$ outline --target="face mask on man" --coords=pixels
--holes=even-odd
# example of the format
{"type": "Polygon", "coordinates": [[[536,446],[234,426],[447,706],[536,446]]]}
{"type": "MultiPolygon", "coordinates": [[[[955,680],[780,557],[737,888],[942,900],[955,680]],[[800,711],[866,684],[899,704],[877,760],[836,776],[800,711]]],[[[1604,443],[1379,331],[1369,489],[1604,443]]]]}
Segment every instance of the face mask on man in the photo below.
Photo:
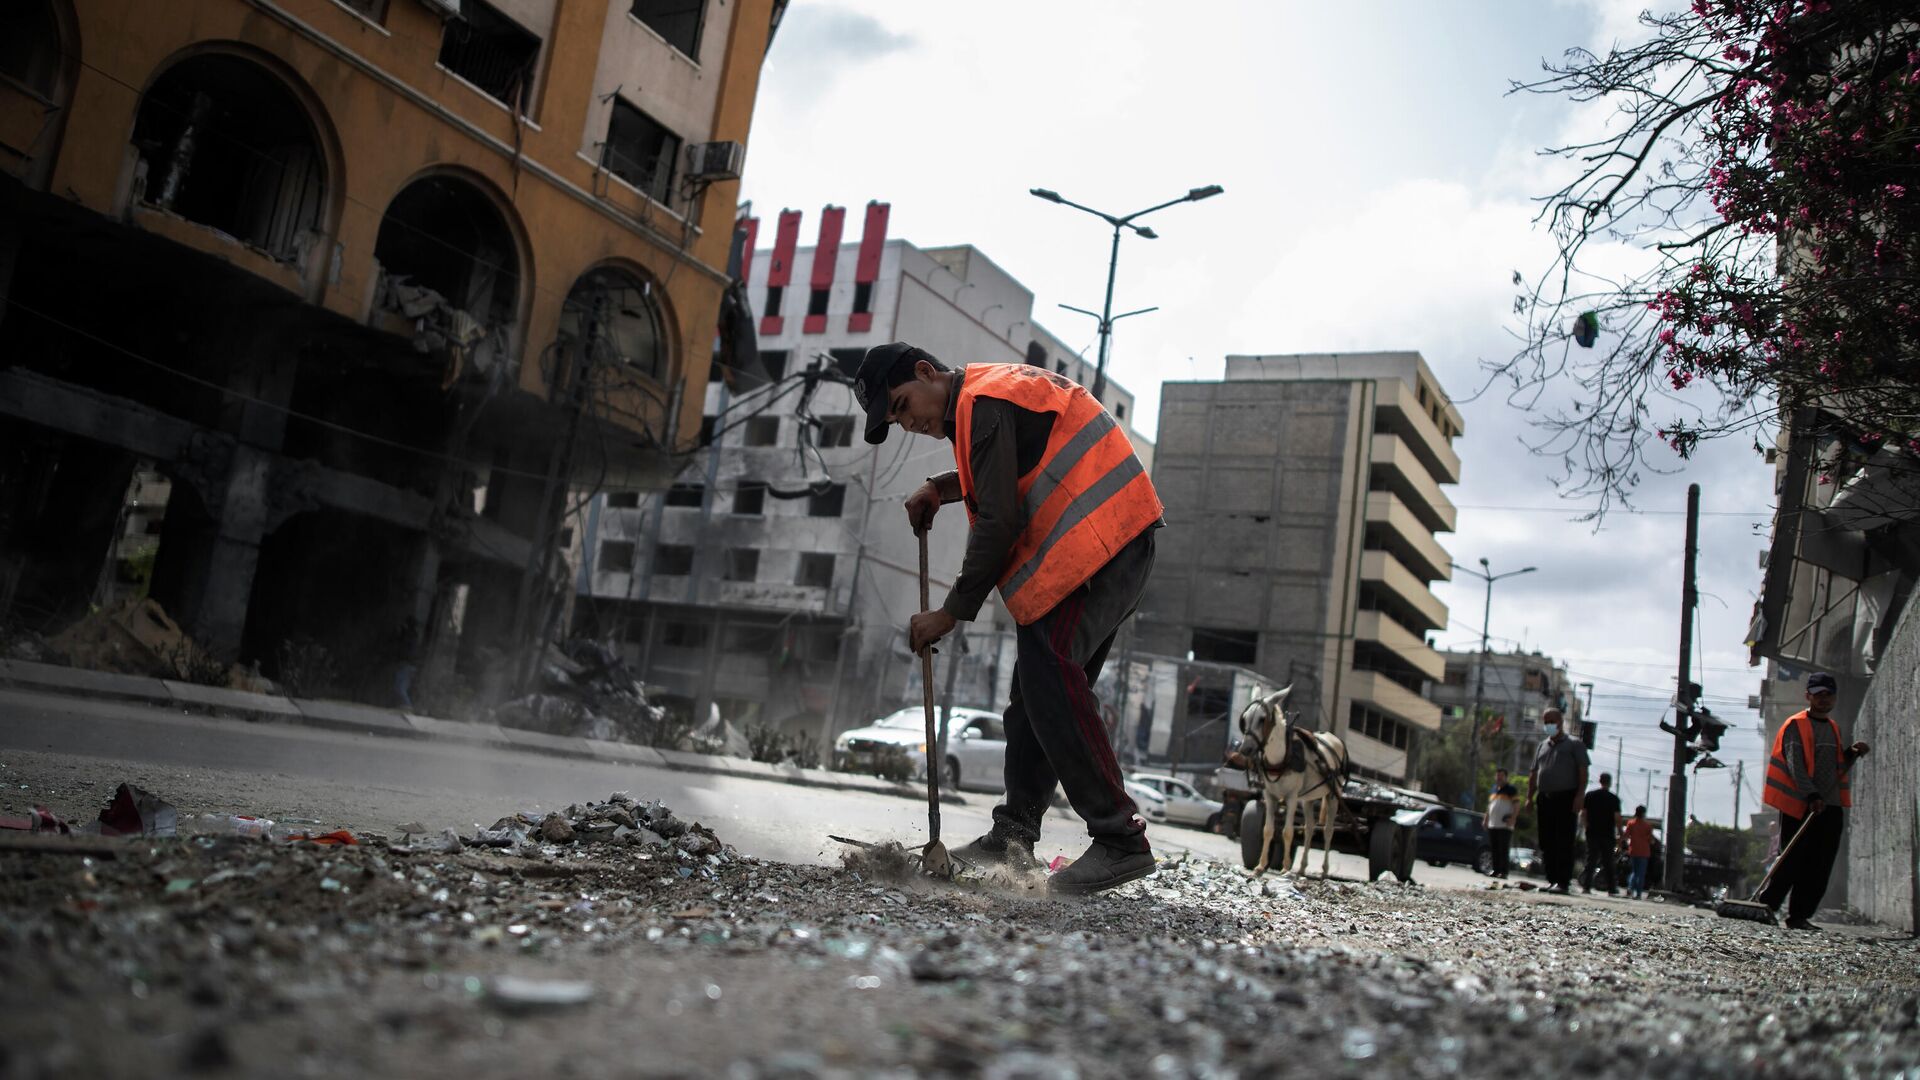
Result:
{"type": "Polygon", "coordinates": [[[1543,727],[1547,738],[1553,738],[1558,736],[1560,732],[1560,726],[1557,724],[1548,724],[1543,727]]]}

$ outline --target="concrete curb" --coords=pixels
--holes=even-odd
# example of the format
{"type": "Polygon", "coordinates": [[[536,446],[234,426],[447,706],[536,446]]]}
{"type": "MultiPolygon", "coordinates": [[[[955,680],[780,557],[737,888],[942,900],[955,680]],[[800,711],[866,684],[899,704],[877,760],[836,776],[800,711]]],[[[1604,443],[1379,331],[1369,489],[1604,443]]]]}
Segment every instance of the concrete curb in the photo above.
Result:
{"type": "MultiPolygon", "coordinates": [[[[0,660],[0,684],[17,690],[137,704],[244,722],[296,726],[381,737],[407,738],[600,762],[759,779],[808,787],[865,792],[924,800],[925,788],[869,776],[798,767],[507,728],[497,724],[460,722],[341,701],[302,699],[19,660],[0,660]]],[[[943,802],[966,806],[963,796],[943,792],[943,802]]]]}

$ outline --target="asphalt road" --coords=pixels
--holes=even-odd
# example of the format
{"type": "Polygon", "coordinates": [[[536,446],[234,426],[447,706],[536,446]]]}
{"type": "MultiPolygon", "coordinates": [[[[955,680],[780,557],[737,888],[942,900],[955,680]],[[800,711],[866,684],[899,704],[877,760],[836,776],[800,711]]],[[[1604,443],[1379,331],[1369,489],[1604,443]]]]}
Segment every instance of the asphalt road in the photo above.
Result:
{"type": "MultiPolygon", "coordinates": [[[[133,781],[193,815],[247,814],[389,833],[402,821],[469,832],[516,810],[547,810],[625,790],[642,800],[658,799],[683,816],[703,822],[745,854],[792,863],[836,864],[841,851],[828,834],[920,844],[926,836],[925,802],[869,793],[804,787],[772,781],[594,762],[452,744],[190,716],[145,706],[0,689],[0,812],[19,813],[40,802],[69,817],[91,818],[121,781],[133,781]]],[[[1157,850],[1165,854],[1184,850],[1238,864],[1238,841],[1188,828],[1160,825],[1149,832],[1157,850]]],[[[993,796],[967,792],[964,806],[942,806],[942,838],[954,847],[989,828],[993,796]]],[[[1038,854],[1077,856],[1085,846],[1083,827],[1070,811],[1052,811],[1038,854]]],[[[1426,885],[1478,889],[1486,880],[1463,868],[1420,865],[1416,877],[1426,885]]],[[[1335,853],[1333,874],[1357,879],[1365,875],[1365,860],[1335,853]]]]}

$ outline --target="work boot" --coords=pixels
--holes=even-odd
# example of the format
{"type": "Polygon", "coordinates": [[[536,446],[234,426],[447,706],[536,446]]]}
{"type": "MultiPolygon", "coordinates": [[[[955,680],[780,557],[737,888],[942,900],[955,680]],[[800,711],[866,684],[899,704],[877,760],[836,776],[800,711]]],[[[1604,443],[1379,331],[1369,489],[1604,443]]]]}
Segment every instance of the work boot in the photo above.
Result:
{"type": "Polygon", "coordinates": [[[990,832],[949,853],[950,857],[958,861],[980,867],[1004,866],[1015,871],[1028,872],[1039,869],[1041,864],[1034,854],[1031,845],[1016,838],[1010,838],[990,832]]]}
{"type": "Polygon", "coordinates": [[[1049,878],[1049,891],[1062,894],[1084,894],[1108,889],[1153,874],[1156,868],[1150,849],[1137,852],[1119,851],[1099,841],[1094,841],[1083,855],[1049,878]]]}
{"type": "Polygon", "coordinates": [[[1784,925],[1790,929],[1814,932],[1821,932],[1821,928],[1812,923],[1806,917],[1788,917],[1784,925]]]}

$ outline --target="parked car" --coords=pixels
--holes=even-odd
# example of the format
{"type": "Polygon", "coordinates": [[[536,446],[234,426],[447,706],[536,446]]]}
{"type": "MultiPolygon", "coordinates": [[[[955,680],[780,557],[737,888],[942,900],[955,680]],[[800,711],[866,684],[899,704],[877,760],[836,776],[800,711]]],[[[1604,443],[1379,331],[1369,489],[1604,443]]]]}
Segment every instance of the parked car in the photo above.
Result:
{"type": "Polygon", "coordinates": [[[1164,797],[1167,822],[1208,829],[1214,828],[1223,805],[1220,801],[1205,798],[1188,782],[1177,777],[1162,774],[1136,773],[1131,776],[1133,782],[1148,787],[1164,797]]]}
{"type": "Polygon", "coordinates": [[[1470,866],[1482,874],[1489,874],[1492,870],[1491,843],[1481,814],[1457,808],[1436,808],[1429,811],[1419,827],[1418,857],[1436,866],[1456,863],[1470,866]]]}
{"type": "MultiPolygon", "coordinates": [[[[1006,742],[1001,715],[986,710],[968,707],[954,707],[949,723],[947,755],[942,781],[948,788],[993,791],[1002,791],[1006,742]]],[[[905,752],[916,778],[925,777],[927,755],[923,706],[904,707],[868,726],[843,733],[835,740],[834,767],[843,770],[862,771],[872,768],[880,754],[889,747],[905,752]]]]}
{"type": "Polygon", "coordinates": [[[1511,847],[1509,854],[1510,869],[1531,874],[1538,874],[1542,872],[1543,864],[1537,849],[1529,847],[1511,847]]]}
{"type": "Polygon", "coordinates": [[[1129,779],[1124,781],[1123,786],[1134,800],[1141,815],[1150,823],[1160,824],[1168,822],[1168,806],[1166,796],[1157,789],[1137,780],[1129,779]]]}

